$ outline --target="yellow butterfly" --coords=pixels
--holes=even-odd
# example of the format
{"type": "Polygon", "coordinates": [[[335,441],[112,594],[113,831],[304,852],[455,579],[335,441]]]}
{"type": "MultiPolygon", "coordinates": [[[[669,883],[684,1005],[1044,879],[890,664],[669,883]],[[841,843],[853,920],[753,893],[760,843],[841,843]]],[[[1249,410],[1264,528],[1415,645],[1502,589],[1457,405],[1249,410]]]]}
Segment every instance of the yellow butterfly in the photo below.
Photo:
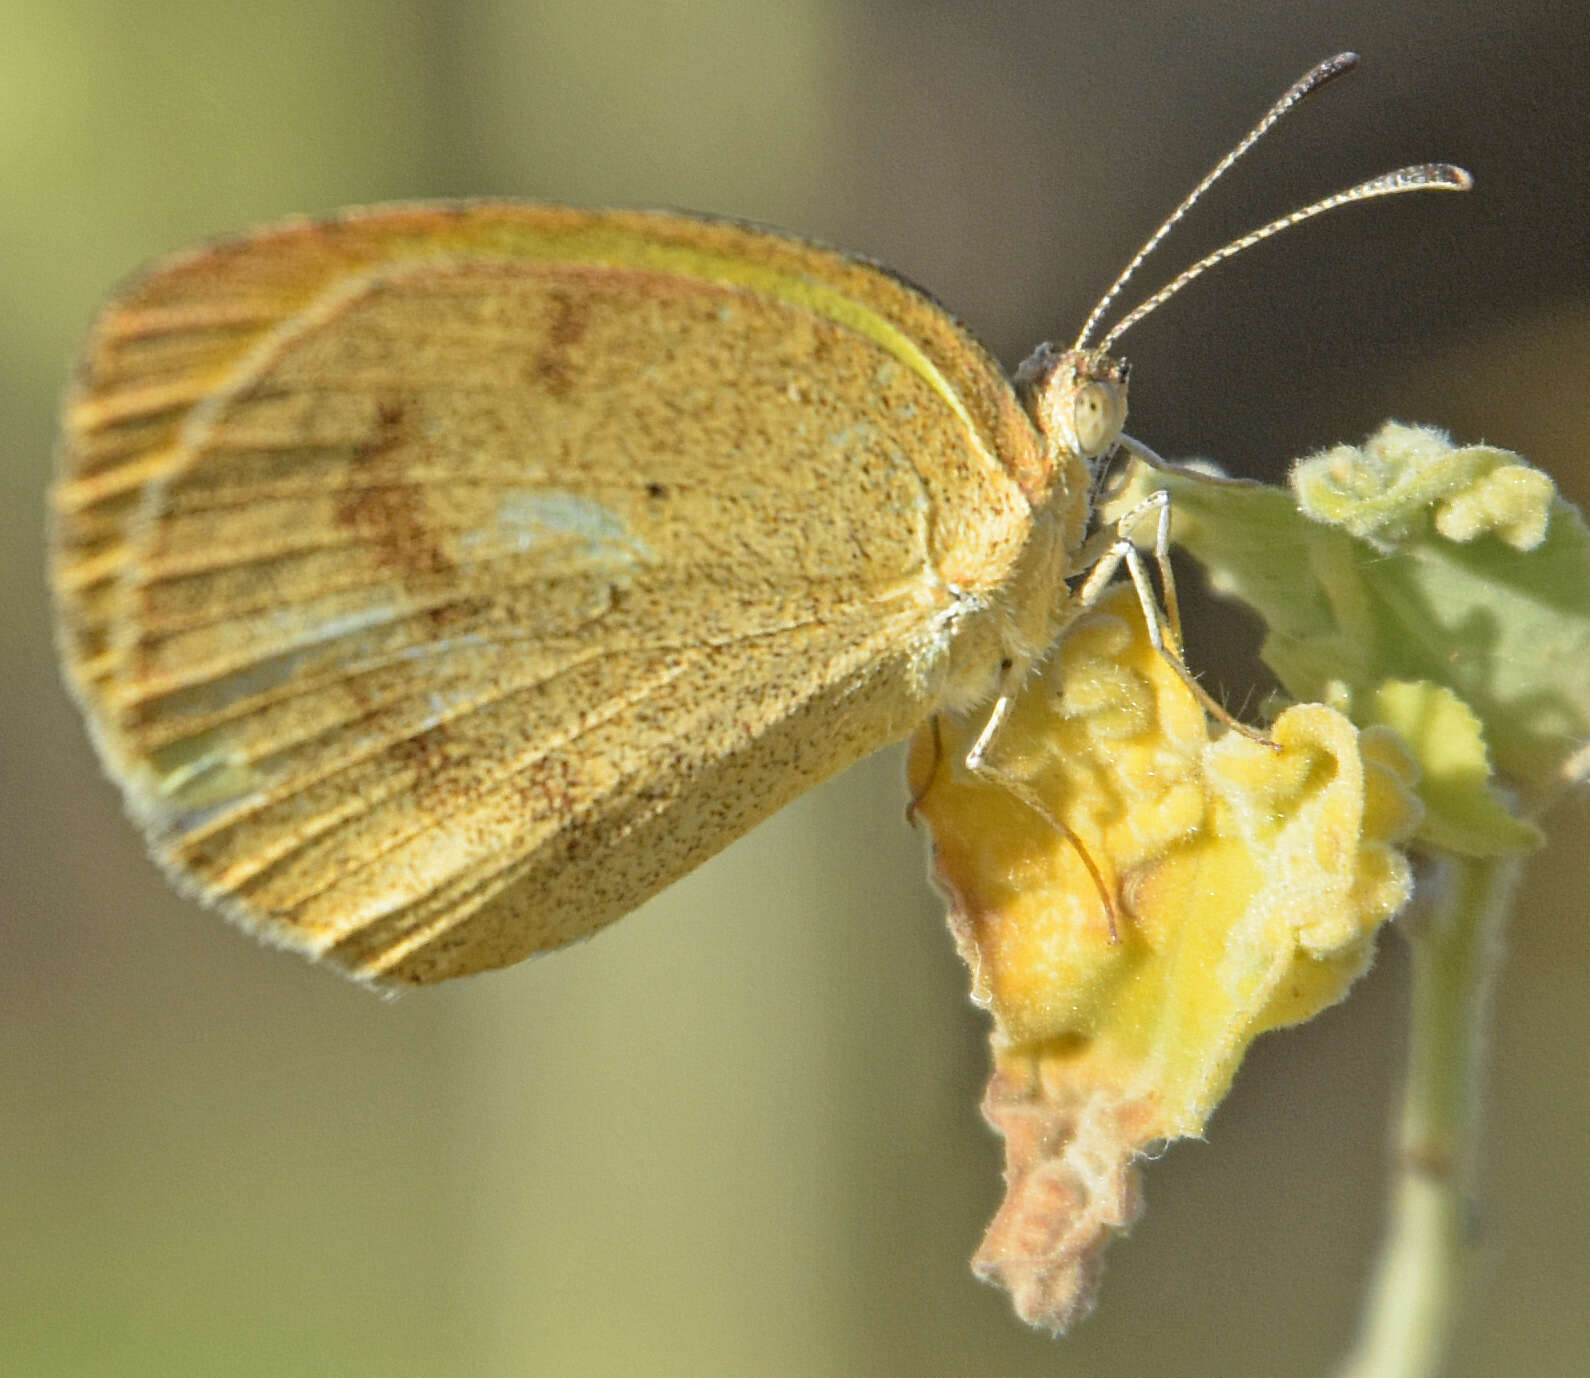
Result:
{"type": "MultiPolygon", "coordinates": [[[[63,658],[102,757],[160,861],[177,882],[263,936],[378,982],[423,983],[497,966],[583,937],[634,907],[802,791],[944,709],[1003,703],[1132,547],[1086,540],[1095,467],[1121,443],[1127,374],[1108,346],[1162,294],[1088,345],[1114,287],[1071,350],[1042,346],[1014,380],[930,297],[870,262],[729,220],[487,202],[377,208],[282,224],[157,263],[115,296],[95,322],[66,405],[54,506],[54,574],[63,658]]],[[[1468,182],[1456,168],[1405,169],[1264,227],[1241,245],[1347,199],[1468,182]]],[[[1353,63],[1347,54],[1305,76],[1163,227],[1292,103],[1353,63]]]]}

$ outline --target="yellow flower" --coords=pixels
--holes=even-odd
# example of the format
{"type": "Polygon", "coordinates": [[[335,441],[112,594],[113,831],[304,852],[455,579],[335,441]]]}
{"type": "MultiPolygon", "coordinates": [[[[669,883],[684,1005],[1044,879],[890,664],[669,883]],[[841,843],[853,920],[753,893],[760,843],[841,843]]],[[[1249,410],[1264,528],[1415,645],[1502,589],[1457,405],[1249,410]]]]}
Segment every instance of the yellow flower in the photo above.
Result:
{"type": "Polygon", "coordinates": [[[933,835],[937,878],[950,897],[956,943],[972,969],[974,997],[993,1011],[995,1071],[983,1111],[1006,1138],[1007,1196],[975,1260],[978,1273],[1009,1288],[1024,1319],[1059,1332],[1088,1308],[1100,1247],[1136,1214],[1134,1160],[1156,1143],[1199,1132],[1255,1035],[1306,1018],[1339,999],[1370,960],[1376,931],[1409,897],[1411,872],[1399,846],[1420,823],[1412,760],[1387,728],[1358,729],[1332,707],[1292,706],[1270,726],[1271,745],[1230,733],[1215,737],[1197,700],[1150,643],[1132,590],[1118,588],[1073,629],[1050,664],[1021,694],[986,763],[994,776],[970,774],[962,763],[980,724],[943,718],[912,742],[912,787],[933,835]]]}

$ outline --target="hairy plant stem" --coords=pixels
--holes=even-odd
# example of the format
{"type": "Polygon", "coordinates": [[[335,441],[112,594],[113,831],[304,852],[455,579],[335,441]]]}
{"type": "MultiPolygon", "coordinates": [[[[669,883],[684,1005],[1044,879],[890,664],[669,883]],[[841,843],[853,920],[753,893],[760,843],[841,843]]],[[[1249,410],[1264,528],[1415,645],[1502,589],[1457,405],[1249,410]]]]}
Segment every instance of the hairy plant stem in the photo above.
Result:
{"type": "Polygon", "coordinates": [[[1359,1336],[1336,1378],[1434,1378],[1440,1371],[1457,1302],[1461,1297],[1471,1246],[1472,1191],[1479,1120],[1480,1085],[1493,980],[1501,952],[1501,938],[1521,867],[1519,857],[1475,858],[1445,856],[1435,862],[1421,908],[1407,932],[1412,954],[1411,1037],[1397,1124],[1387,1227],[1361,1316],[1359,1336]]]}

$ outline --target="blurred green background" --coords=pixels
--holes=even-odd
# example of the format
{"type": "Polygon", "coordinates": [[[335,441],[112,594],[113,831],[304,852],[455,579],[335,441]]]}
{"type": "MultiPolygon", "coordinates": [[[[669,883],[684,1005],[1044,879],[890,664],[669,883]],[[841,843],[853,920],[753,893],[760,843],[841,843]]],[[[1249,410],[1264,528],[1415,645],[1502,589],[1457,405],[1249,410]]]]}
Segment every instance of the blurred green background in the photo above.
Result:
{"type": "MultiPolygon", "coordinates": [[[[0,50],[0,632],[0,1372],[19,1375],[1178,1375],[1320,1374],[1348,1337],[1381,1206],[1385,1115],[1401,1050],[1405,963],[1396,941],[1347,1004],[1305,1029],[1264,1039],[1207,1135],[1150,1166],[1145,1220],[1113,1253],[1099,1312],[1062,1344],[1026,1332],[965,1264],[999,1195],[999,1145],[977,1117],[985,1039],[904,816],[898,753],[886,753],[811,795],[628,921],[579,950],[389,1003],[249,941],[172,893],[145,859],[56,679],[44,585],[42,514],[57,394],[96,300],[146,256],[266,218],[388,198],[469,193],[712,209],[773,222],[875,255],[930,286],[1012,365],[1041,337],[1072,335],[1099,291],[1178,197],[1296,74],[1339,47],[1358,47],[1367,68],[1274,135],[1176,236],[1144,286],[1269,214],[1402,162],[1449,157],[1477,173],[1473,196],[1409,198],[1311,225],[1228,266],[1133,333],[1133,432],[1169,456],[1207,455],[1254,476],[1395,414],[1519,448],[1590,500],[1590,93],[1590,19],[1561,3],[1097,4],[519,0],[254,0],[247,4],[9,0],[0,50]]],[[[1590,1109],[1583,803],[1555,816],[1553,848],[1532,867],[1497,999],[1480,1268],[1453,1373],[1570,1378],[1590,1364],[1590,1109]]],[[[1207,605],[1188,635],[1194,663],[1229,667],[1253,636],[1228,610],[1207,605]]]]}

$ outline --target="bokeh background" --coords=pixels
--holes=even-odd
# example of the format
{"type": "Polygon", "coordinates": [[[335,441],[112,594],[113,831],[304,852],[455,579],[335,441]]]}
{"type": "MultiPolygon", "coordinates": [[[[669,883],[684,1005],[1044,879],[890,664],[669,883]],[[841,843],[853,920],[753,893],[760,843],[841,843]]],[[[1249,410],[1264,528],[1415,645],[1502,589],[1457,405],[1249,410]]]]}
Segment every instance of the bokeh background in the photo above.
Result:
{"type": "MultiPolygon", "coordinates": [[[[781,224],[879,257],[935,289],[1011,366],[1041,337],[1072,335],[1097,294],[1175,200],[1295,75],[1336,48],[1358,47],[1367,65],[1276,133],[1173,239],[1144,286],[1274,212],[1402,162],[1449,157],[1477,173],[1472,197],[1407,198],[1314,224],[1229,265],[1133,333],[1133,431],[1169,456],[1208,455],[1253,476],[1398,414],[1519,448],[1590,500],[1590,18],[1559,2],[994,4],[984,0],[443,0],[9,1],[0,64],[0,1371],[16,1375],[1068,1375],[1320,1374],[1348,1338],[1381,1207],[1386,1113],[1401,1052],[1406,965],[1395,939],[1349,1002],[1307,1028],[1264,1039],[1202,1143],[1179,1145],[1147,1173],[1148,1215],[1113,1255],[1098,1313],[1062,1344],[1026,1332],[965,1264],[999,1193],[999,1146],[977,1117],[985,1038],[904,817],[898,754],[875,758],[805,799],[623,924],[574,952],[387,1003],[249,940],[172,894],[145,858],[56,680],[43,578],[43,503],[58,392],[95,301],[146,256],[267,218],[389,198],[468,193],[714,209],[781,224]]],[[[1552,848],[1532,867],[1497,997],[1480,1267],[1452,1372],[1570,1378],[1590,1363],[1585,845],[1590,807],[1555,815],[1552,848]]],[[[1207,605],[1190,625],[1191,655],[1238,697],[1251,628],[1207,605]]]]}

